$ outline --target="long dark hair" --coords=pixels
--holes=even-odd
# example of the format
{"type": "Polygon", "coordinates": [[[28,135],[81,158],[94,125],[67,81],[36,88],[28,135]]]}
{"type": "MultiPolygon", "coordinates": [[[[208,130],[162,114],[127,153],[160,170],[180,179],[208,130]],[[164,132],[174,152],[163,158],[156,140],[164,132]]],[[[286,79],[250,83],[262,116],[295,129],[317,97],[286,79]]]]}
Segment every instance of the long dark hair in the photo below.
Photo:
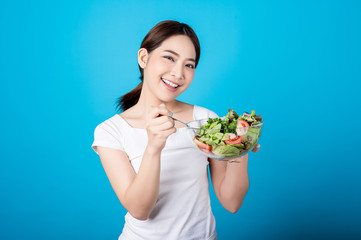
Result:
{"type": "MultiPolygon", "coordinates": [[[[152,28],[145,37],[142,42],[140,48],[144,48],[150,53],[161,45],[162,42],[168,38],[175,35],[183,35],[188,36],[193,43],[196,52],[195,67],[197,66],[200,56],[200,46],[198,38],[193,29],[186,24],[175,21],[167,20],[159,23],[152,28]]],[[[117,111],[126,110],[135,105],[138,101],[140,97],[141,92],[143,83],[144,73],[142,68],[138,64],[141,75],[140,78],[141,82],[132,90],[126,94],[118,98],[116,102],[117,106],[116,107],[117,111]]]]}

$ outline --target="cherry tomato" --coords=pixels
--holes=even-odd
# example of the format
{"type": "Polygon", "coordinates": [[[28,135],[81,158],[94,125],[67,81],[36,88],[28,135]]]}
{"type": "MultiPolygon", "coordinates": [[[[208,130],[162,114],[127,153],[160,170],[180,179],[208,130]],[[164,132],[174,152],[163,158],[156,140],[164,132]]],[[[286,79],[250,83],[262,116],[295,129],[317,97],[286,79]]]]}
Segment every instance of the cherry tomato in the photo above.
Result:
{"type": "Polygon", "coordinates": [[[212,147],[212,146],[207,144],[200,141],[195,137],[194,140],[195,143],[197,144],[198,148],[203,149],[209,151],[211,151],[212,147]]]}
{"type": "Polygon", "coordinates": [[[241,143],[242,141],[242,137],[240,136],[235,137],[237,138],[228,139],[230,140],[225,140],[225,143],[228,145],[237,145],[241,143]]]}
{"type": "Polygon", "coordinates": [[[237,122],[237,129],[236,131],[239,136],[244,136],[242,135],[246,134],[247,130],[248,130],[249,126],[248,122],[245,121],[241,119],[238,119],[237,122]]]}

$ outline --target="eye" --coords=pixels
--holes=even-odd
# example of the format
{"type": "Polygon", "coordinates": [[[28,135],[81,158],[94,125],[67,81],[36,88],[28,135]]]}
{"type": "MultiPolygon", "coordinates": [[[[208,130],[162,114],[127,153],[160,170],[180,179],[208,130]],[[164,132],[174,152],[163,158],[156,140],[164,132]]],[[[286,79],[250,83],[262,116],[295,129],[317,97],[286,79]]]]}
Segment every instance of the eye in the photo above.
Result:
{"type": "Polygon", "coordinates": [[[187,64],[186,66],[192,69],[196,68],[191,64],[187,64]]]}
{"type": "Polygon", "coordinates": [[[173,61],[175,60],[171,57],[169,56],[165,56],[163,57],[169,60],[173,61]]]}

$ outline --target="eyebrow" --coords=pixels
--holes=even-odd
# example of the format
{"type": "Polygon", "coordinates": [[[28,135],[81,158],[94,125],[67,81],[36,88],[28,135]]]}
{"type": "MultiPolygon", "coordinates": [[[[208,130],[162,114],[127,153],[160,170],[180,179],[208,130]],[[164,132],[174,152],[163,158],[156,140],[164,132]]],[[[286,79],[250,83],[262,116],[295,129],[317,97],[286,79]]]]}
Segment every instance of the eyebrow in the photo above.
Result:
{"type": "MultiPolygon", "coordinates": [[[[179,57],[179,56],[180,55],[172,50],[164,50],[164,52],[169,52],[179,57]]],[[[191,58],[186,59],[194,62],[196,61],[192,58],[191,58]]]]}

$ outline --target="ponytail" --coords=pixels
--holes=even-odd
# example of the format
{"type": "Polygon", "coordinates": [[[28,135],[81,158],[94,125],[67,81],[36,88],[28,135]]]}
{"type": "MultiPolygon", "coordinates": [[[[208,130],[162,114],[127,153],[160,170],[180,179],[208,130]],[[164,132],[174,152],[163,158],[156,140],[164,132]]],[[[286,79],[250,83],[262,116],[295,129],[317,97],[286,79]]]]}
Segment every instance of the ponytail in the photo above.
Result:
{"type": "Polygon", "coordinates": [[[136,88],[135,88],[126,94],[118,98],[116,107],[117,111],[121,111],[122,110],[124,111],[130,108],[136,104],[139,100],[142,88],[143,82],[143,81],[139,83],[136,88]]]}

